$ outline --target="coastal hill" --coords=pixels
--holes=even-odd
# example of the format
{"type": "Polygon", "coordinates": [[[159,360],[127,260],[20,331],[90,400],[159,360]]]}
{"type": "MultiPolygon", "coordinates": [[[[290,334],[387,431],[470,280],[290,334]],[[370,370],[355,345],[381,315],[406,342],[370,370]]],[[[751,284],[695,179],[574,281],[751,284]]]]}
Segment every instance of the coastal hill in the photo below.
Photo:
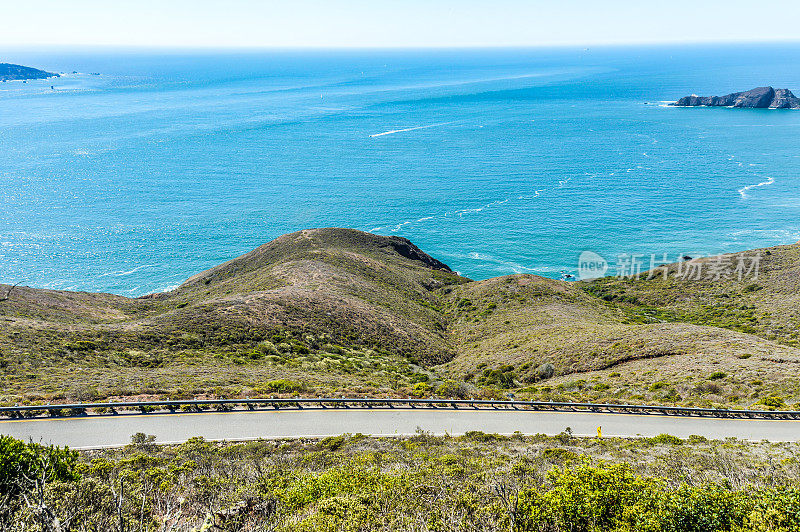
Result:
{"type": "Polygon", "coordinates": [[[760,87],[748,91],[733,93],[723,96],[702,97],[694,95],[684,97],[669,105],[678,106],[702,106],[748,108],[793,109],[800,109],[800,100],[789,89],[775,89],[771,87],[760,87]]]}
{"type": "MultiPolygon", "coordinates": [[[[522,398],[739,406],[792,403],[800,398],[796,368],[800,361],[800,244],[762,249],[758,279],[682,280],[674,275],[681,264],[668,266],[671,275],[635,280],[608,278],[587,282],[564,282],[531,275],[511,275],[478,282],[463,278],[404,238],[380,236],[348,229],[312,229],[286,235],[226,263],[194,276],[175,290],[134,299],[107,294],[59,291],[0,285],[0,376],[4,392],[0,402],[118,399],[136,397],[261,396],[279,393],[377,395],[503,396],[511,390],[522,398]]],[[[732,263],[754,252],[725,256],[732,263]]]]}
{"type": "Polygon", "coordinates": [[[52,77],[59,77],[59,74],[20,65],[7,63],[0,63],[0,81],[26,80],[37,79],[44,79],[52,77]]]}

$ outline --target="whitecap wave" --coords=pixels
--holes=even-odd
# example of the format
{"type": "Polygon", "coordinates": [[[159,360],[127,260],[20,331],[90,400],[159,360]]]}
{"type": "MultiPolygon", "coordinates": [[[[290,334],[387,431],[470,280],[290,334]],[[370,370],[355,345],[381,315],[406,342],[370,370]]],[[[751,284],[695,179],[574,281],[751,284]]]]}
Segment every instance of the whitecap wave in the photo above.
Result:
{"type": "Polygon", "coordinates": [[[387,229],[388,232],[392,233],[400,231],[404,226],[414,223],[419,223],[427,221],[436,217],[434,216],[428,216],[413,220],[407,220],[399,223],[393,226],[378,226],[367,229],[367,232],[374,233],[383,229],[387,229]]]}
{"type": "Polygon", "coordinates": [[[141,265],[131,270],[123,271],[123,270],[111,272],[104,273],[99,275],[99,277],[108,277],[106,276],[120,277],[130,275],[139,271],[146,268],[154,267],[156,265],[152,265],[144,264],[146,265],[141,265]]]}
{"type": "Polygon", "coordinates": [[[535,190],[533,195],[521,195],[516,198],[522,200],[527,199],[533,199],[539,197],[544,190],[535,190]]]}
{"type": "Polygon", "coordinates": [[[411,221],[405,221],[398,224],[391,229],[390,232],[397,232],[399,231],[405,226],[412,223],[411,221]]]}
{"type": "MultiPolygon", "coordinates": [[[[468,209],[464,209],[451,213],[463,218],[463,215],[472,213],[476,213],[480,212],[484,210],[485,206],[476,208],[468,209]]],[[[452,214],[449,212],[445,214],[447,215],[452,214]]]]}
{"type": "Polygon", "coordinates": [[[738,240],[742,238],[755,237],[762,239],[767,239],[774,242],[785,242],[790,243],[800,241],[800,228],[794,227],[795,228],[777,229],[749,229],[739,230],[728,233],[728,236],[738,240]]]}
{"type": "Polygon", "coordinates": [[[517,262],[505,260],[486,253],[476,252],[468,252],[466,258],[499,265],[516,274],[538,272],[546,272],[555,271],[550,268],[544,267],[531,267],[525,266],[517,262]]]}
{"type": "Polygon", "coordinates": [[[178,283],[176,284],[172,284],[161,287],[160,287],[153,292],[154,293],[163,293],[172,291],[180,287],[182,283],[178,283]]]}

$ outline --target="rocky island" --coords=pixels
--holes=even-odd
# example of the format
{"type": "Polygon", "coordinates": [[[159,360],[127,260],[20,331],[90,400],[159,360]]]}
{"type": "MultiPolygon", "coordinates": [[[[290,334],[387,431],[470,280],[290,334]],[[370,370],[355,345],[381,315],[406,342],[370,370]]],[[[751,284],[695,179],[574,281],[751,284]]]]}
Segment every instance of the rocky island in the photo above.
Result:
{"type": "Polygon", "coordinates": [[[669,105],[691,107],[702,106],[748,108],[793,109],[800,109],[800,98],[796,97],[789,89],[775,89],[771,87],[760,87],[748,91],[733,93],[723,96],[716,96],[704,97],[693,95],[684,97],[669,105]]]}
{"type": "Polygon", "coordinates": [[[20,65],[7,63],[0,63],[0,81],[28,80],[35,79],[46,79],[52,77],[59,77],[59,74],[20,65]]]}

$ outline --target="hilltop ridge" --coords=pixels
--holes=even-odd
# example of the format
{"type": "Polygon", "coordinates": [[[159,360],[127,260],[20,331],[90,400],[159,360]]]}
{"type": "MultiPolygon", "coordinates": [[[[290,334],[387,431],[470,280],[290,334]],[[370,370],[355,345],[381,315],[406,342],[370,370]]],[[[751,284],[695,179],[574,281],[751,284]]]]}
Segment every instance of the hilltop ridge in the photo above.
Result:
{"type": "MultiPolygon", "coordinates": [[[[510,389],[534,399],[591,400],[747,406],[774,396],[786,401],[800,399],[800,383],[792,370],[800,361],[800,244],[762,249],[759,279],[686,280],[675,275],[681,263],[666,267],[667,275],[636,279],[604,278],[589,282],[566,282],[529,275],[511,275],[476,282],[460,276],[404,238],[375,235],[350,229],[328,228],[306,230],[284,235],[244,255],[193,276],[174,290],[133,299],[107,294],[59,291],[0,285],[0,321],[0,375],[6,391],[0,402],[135,397],[248,396],[280,392],[371,394],[438,394],[444,396],[486,396],[510,389]]],[[[731,254],[725,260],[735,262],[742,254],[731,254]]]]}

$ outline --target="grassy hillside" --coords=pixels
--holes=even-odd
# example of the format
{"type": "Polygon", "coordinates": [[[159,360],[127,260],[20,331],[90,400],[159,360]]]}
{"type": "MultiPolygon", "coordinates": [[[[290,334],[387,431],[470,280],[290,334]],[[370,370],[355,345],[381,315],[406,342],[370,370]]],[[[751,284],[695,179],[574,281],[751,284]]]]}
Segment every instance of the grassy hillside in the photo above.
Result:
{"type": "Polygon", "coordinates": [[[319,229],[285,235],[241,257],[195,276],[174,291],[133,299],[105,294],[91,294],[0,286],[0,294],[10,293],[5,301],[0,301],[0,368],[6,403],[21,398],[55,400],[147,395],[172,396],[266,394],[320,384],[328,391],[344,388],[352,392],[409,384],[415,377],[415,364],[431,365],[450,359],[455,354],[446,334],[446,322],[438,310],[436,292],[445,286],[466,281],[404,239],[381,237],[347,229],[319,229]]]}
{"type": "MultiPolygon", "coordinates": [[[[749,406],[761,402],[767,405],[797,399],[800,386],[795,368],[800,364],[800,352],[797,348],[800,245],[762,249],[758,278],[683,280],[675,275],[680,265],[669,265],[669,275],[644,276],[636,279],[605,278],[589,282],[567,283],[522,274],[466,284],[452,291],[448,311],[459,355],[441,367],[478,385],[513,380],[527,398],[538,399],[643,402],[701,405],[749,406]]],[[[724,257],[735,265],[739,254],[724,257]]]]}
{"type": "MultiPolygon", "coordinates": [[[[129,397],[254,396],[282,393],[502,396],[511,391],[524,398],[737,406],[780,407],[800,400],[798,330],[800,315],[800,245],[762,249],[757,279],[682,280],[674,274],[686,264],[668,266],[669,274],[630,280],[611,278],[573,284],[529,275],[515,275],[474,282],[459,276],[406,240],[343,229],[316,229],[285,235],[245,255],[190,278],[174,291],[133,299],[110,295],[52,291],[0,285],[0,296],[11,291],[0,304],[0,375],[6,402],[129,397]]],[[[725,257],[733,265],[740,255],[725,257]]]]}

